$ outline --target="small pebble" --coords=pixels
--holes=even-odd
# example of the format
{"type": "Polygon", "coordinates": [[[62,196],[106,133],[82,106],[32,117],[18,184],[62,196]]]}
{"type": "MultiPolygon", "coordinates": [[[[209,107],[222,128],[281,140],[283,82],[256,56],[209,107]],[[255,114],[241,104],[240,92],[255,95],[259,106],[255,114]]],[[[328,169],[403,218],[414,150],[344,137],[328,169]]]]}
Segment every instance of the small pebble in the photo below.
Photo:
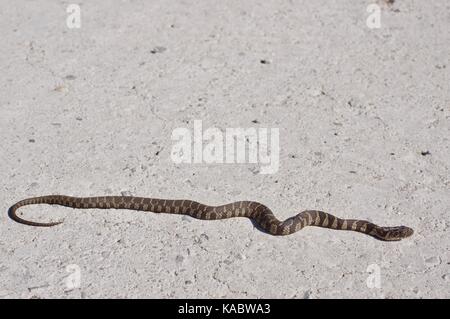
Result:
{"type": "Polygon", "coordinates": [[[184,257],[180,255],[177,255],[175,259],[176,263],[180,264],[181,263],[184,261],[184,257]]]}
{"type": "Polygon", "coordinates": [[[53,90],[57,92],[67,92],[68,90],[65,86],[59,85],[60,86],[56,86],[53,90]]]}
{"type": "Polygon", "coordinates": [[[73,80],[76,79],[76,76],[72,75],[69,75],[65,76],[65,79],[69,80],[73,80]]]}
{"type": "Polygon", "coordinates": [[[228,258],[229,259],[224,260],[223,263],[227,265],[230,265],[234,262],[228,258]]]}
{"type": "Polygon", "coordinates": [[[311,89],[309,92],[309,94],[313,97],[317,97],[324,94],[324,92],[322,90],[318,89],[311,89]]]}
{"type": "Polygon", "coordinates": [[[195,236],[194,238],[194,242],[197,244],[201,244],[205,241],[209,240],[209,237],[204,233],[203,233],[199,236],[195,236]]]}
{"type": "Polygon", "coordinates": [[[259,61],[261,62],[259,63],[264,64],[269,64],[271,63],[267,60],[263,59],[259,61]]]}
{"type": "Polygon", "coordinates": [[[161,46],[158,46],[154,48],[149,52],[153,54],[160,53],[161,53],[167,50],[166,48],[161,46]]]}
{"type": "Polygon", "coordinates": [[[247,258],[244,254],[240,253],[238,253],[237,255],[236,253],[236,258],[240,260],[245,260],[247,258]]]}

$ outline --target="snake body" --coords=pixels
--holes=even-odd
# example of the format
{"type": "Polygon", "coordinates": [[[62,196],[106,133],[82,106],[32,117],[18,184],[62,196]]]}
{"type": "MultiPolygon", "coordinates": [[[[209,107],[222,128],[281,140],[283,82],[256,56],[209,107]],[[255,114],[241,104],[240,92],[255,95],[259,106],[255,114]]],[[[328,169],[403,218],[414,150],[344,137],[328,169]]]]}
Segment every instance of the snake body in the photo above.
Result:
{"type": "Polygon", "coordinates": [[[11,207],[8,212],[10,218],[17,222],[28,225],[46,227],[58,225],[63,221],[45,223],[26,220],[17,215],[17,209],[22,206],[36,204],[54,204],[73,208],[98,209],[126,209],[158,213],[179,214],[188,215],[194,218],[205,220],[215,220],[236,217],[246,217],[252,220],[264,231],[273,235],[287,235],[292,234],[307,226],[316,226],[338,230],[349,230],[364,233],[380,240],[389,241],[397,241],[412,235],[414,230],[406,226],[382,227],[365,220],[343,219],[322,211],[312,210],[304,211],[283,221],[278,220],[269,208],[255,201],[241,201],[219,206],[209,206],[190,200],[179,200],[161,199],[127,196],[76,197],[60,195],[50,195],[30,198],[18,202],[11,207]]]}

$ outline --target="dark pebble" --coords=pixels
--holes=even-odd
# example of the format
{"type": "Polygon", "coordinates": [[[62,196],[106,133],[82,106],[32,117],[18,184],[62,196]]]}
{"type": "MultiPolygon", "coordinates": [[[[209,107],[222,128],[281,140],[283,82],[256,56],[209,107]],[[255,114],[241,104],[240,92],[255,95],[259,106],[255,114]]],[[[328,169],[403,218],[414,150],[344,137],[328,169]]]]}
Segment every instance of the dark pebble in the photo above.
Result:
{"type": "Polygon", "coordinates": [[[167,50],[166,48],[161,46],[158,46],[154,48],[149,52],[153,54],[160,53],[161,53],[167,50]]]}

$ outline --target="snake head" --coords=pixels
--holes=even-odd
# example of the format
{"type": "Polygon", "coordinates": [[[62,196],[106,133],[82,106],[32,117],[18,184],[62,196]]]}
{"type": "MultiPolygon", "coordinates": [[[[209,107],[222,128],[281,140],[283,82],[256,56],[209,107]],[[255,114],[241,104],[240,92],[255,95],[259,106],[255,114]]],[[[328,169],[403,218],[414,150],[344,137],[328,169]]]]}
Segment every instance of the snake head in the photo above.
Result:
{"type": "Polygon", "coordinates": [[[404,238],[406,238],[412,236],[414,232],[413,229],[406,226],[398,226],[394,227],[383,227],[383,234],[378,238],[387,241],[398,241],[404,238]]]}

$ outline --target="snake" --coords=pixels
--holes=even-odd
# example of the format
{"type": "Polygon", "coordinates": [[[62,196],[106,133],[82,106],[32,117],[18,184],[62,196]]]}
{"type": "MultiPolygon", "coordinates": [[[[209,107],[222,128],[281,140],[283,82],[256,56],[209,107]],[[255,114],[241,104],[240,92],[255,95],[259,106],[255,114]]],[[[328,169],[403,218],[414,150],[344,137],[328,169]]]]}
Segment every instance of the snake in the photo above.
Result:
{"type": "Polygon", "coordinates": [[[326,212],[315,210],[309,210],[303,211],[283,221],[278,220],[268,207],[256,201],[240,201],[218,206],[211,206],[190,200],[181,200],[163,199],[129,196],[74,197],[62,195],[49,195],[37,197],[27,198],[18,202],[9,208],[8,215],[11,219],[19,223],[32,226],[45,227],[56,226],[64,221],[48,222],[36,222],[24,219],[17,214],[17,209],[27,205],[42,204],[57,205],[79,209],[123,209],[161,213],[188,215],[194,218],[204,220],[216,220],[237,217],[245,217],[250,219],[260,231],[273,235],[290,235],[308,226],[315,226],[338,230],[348,230],[363,233],[383,241],[397,241],[409,237],[414,233],[413,229],[406,226],[382,227],[366,220],[348,219],[342,219],[326,212]]]}

